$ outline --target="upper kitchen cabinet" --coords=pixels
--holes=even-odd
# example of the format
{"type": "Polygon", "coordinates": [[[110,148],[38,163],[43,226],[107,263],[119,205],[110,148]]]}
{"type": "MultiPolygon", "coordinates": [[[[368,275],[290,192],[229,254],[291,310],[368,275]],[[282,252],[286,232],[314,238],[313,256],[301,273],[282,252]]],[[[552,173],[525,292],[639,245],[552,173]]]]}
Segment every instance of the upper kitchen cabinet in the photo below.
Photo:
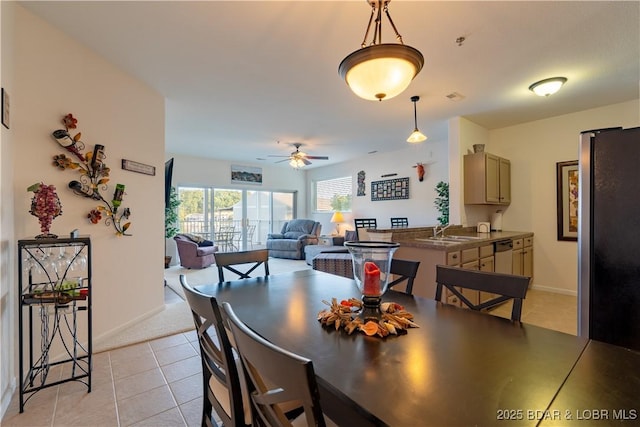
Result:
{"type": "Polygon", "coordinates": [[[506,205],[510,204],[510,197],[511,191],[510,180],[511,166],[509,160],[489,153],[482,152],[478,153],[464,155],[464,204],[471,204],[506,205]]]}

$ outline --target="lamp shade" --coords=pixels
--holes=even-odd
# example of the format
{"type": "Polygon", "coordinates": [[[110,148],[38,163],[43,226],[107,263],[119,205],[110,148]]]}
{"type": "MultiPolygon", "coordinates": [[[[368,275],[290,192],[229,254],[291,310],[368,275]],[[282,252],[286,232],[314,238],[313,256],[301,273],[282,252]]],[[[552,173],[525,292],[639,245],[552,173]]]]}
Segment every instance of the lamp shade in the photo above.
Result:
{"type": "Polygon", "coordinates": [[[344,218],[342,213],[338,211],[337,211],[333,213],[333,214],[330,221],[332,223],[340,223],[344,222],[344,218]]]}
{"type": "Polygon", "coordinates": [[[401,44],[378,44],[362,48],[348,55],[339,65],[339,74],[357,96],[367,100],[380,100],[393,98],[403,92],[423,67],[424,59],[421,53],[415,48],[401,44]]]}
{"type": "Polygon", "coordinates": [[[423,134],[416,128],[407,139],[407,142],[412,143],[417,143],[425,141],[428,138],[423,134]]]}

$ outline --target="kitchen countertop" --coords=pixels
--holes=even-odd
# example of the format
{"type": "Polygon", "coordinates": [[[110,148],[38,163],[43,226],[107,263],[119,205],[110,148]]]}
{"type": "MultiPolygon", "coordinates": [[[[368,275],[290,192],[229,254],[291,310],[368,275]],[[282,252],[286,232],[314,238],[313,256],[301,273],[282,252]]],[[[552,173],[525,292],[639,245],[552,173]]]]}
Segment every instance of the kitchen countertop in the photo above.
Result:
{"type": "Polygon", "coordinates": [[[392,237],[392,241],[402,244],[400,246],[441,250],[450,252],[465,249],[482,246],[487,244],[506,239],[516,239],[529,237],[533,237],[533,232],[517,231],[493,231],[489,233],[478,233],[474,227],[451,226],[444,231],[445,236],[461,236],[474,237],[475,239],[466,241],[454,242],[449,242],[434,240],[424,240],[433,235],[433,227],[416,227],[400,228],[378,229],[371,229],[366,231],[382,233],[393,233],[392,237]]]}

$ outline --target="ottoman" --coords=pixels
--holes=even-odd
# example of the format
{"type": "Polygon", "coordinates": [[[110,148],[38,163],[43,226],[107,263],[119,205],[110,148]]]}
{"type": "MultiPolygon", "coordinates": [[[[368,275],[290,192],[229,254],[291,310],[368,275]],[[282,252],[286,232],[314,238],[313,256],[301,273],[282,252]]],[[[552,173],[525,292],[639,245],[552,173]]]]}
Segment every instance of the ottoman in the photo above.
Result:
{"type": "Polygon", "coordinates": [[[325,253],[321,253],[315,256],[312,261],[312,265],[313,269],[349,278],[353,279],[352,255],[348,253],[333,253],[327,252],[325,253]]]}

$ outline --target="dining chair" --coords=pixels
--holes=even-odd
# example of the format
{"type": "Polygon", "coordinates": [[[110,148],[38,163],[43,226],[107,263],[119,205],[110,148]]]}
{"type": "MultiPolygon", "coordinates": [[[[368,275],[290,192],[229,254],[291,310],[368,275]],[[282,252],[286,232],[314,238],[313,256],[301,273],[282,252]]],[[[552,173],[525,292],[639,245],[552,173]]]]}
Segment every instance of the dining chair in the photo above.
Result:
{"type": "Polygon", "coordinates": [[[408,227],[408,218],[404,217],[393,217],[391,218],[390,219],[392,228],[399,228],[408,227]]]}
{"type": "Polygon", "coordinates": [[[201,426],[218,426],[212,418],[213,409],[225,426],[246,426],[251,425],[251,411],[247,393],[243,391],[243,385],[240,378],[241,364],[238,359],[234,357],[234,351],[217,302],[216,298],[200,293],[187,283],[185,275],[180,275],[180,281],[187,301],[191,310],[197,334],[201,357],[203,385],[204,394],[201,426]]]}
{"type": "Polygon", "coordinates": [[[318,387],[312,361],[299,355],[277,346],[258,335],[239,319],[228,302],[222,304],[224,314],[229,323],[242,363],[246,385],[250,399],[253,420],[255,425],[281,427],[289,427],[293,425],[321,426],[334,425],[322,412],[318,387]],[[295,420],[289,420],[280,405],[296,401],[303,411],[295,420]]]}
{"type": "Polygon", "coordinates": [[[374,218],[354,218],[355,228],[357,235],[359,241],[368,240],[368,238],[366,233],[366,229],[377,229],[377,220],[374,218]]]}
{"type": "Polygon", "coordinates": [[[217,253],[215,255],[215,260],[218,270],[219,282],[221,283],[225,281],[224,276],[224,271],[225,269],[238,275],[240,279],[249,278],[252,272],[261,265],[263,264],[265,276],[270,275],[268,263],[269,255],[269,250],[265,249],[261,249],[259,250],[255,250],[235,252],[217,253]],[[246,269],[243,271],[237,269],[237,266],[245,264],[246,269]]]}
{"type": "Polygon", "coordinates": [[[253,248],[253,239],[256,228],[256,225],[248,225],[247,228],[247,244],[249,244],[251,248],[252,250],[253,248]]]}
{"type": "MultiPolygon", "coordinates": [[[[220,226],[218,230],[215,234],[215,240],[217,244],[221,247],[223,252],[233,251],[235,246],[233,241],[235,232],[235,226],[220,226]]],[[[237,248],[234,249],[237,250],[237,248]]]]}
{"type": "Polygon", "coordinates": [[[513,300],[511,319],[515,321],[520,321],[523,301],[530,281],[530,277],[509,274],[479,271],[441,265],[436,265],[436,301],[442,301],[442,288],[445,287],[456,296],[470,309],[479,311],[494,307],[508,300],[513,300]],[[463,288],[487,293],[494,294],[490,299],[475,304],[468,300],[458,288],[463,288]]]}
{"type": "Polygon", "coordinates": [[[391,264],[390,269],[390,273],[397,277],[387,285],[389,290],[393,287],[406,281],[406,286],[404,292],[409,295],[412,295],[412,291],[415,278],[416,278],[418,269],[421,261],[413,261],[393,258],[391,264]]]}

